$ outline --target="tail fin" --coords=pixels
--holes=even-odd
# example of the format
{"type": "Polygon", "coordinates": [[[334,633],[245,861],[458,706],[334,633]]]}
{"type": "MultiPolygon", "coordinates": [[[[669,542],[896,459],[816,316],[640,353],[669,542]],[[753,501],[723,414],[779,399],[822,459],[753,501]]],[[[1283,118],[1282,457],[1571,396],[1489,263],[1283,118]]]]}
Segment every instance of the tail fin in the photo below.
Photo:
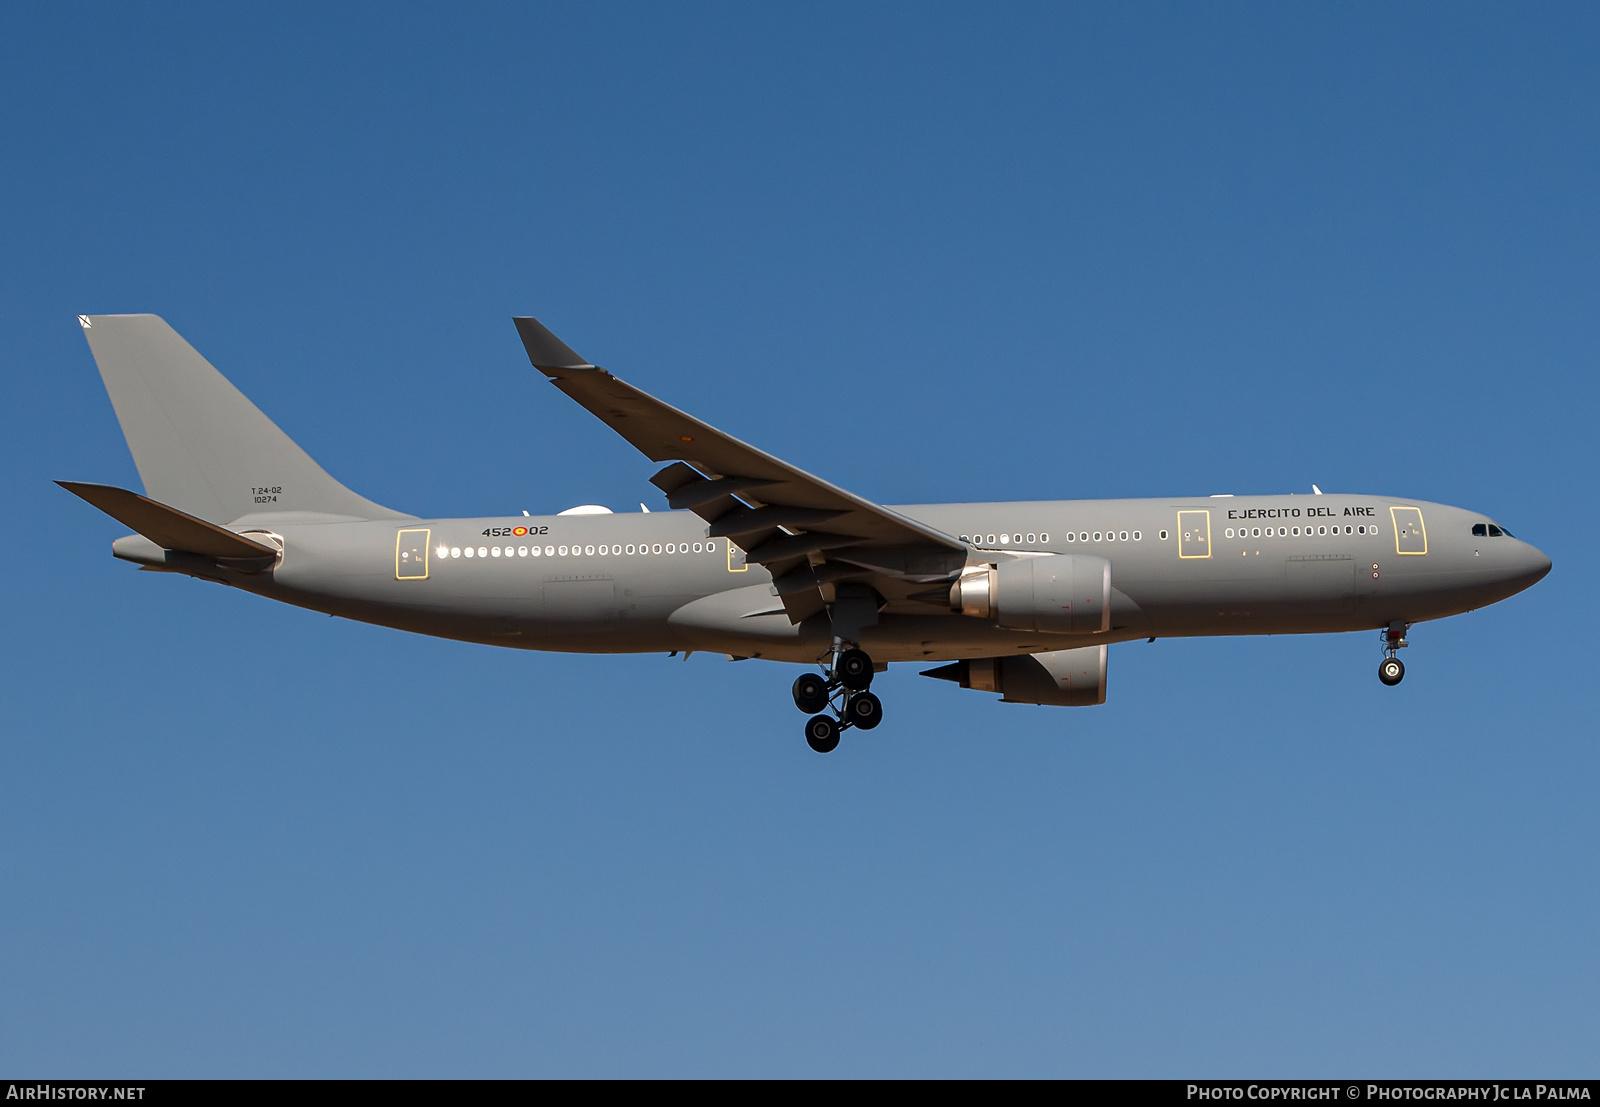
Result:
{"type": "Polygon", "coordinates": [[[264,514],[376,519],[411,518],[363,498],[336,481],[166,323],[156,315],[109,315],[79,317],[148,496],[210,522],[222,523],[264,514]]]}

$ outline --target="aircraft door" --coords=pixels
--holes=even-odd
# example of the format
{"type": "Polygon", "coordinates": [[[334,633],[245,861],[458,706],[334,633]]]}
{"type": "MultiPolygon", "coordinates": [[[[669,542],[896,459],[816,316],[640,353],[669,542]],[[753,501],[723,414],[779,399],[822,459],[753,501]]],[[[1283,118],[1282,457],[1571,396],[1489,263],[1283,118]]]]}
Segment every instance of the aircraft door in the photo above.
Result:
{"type": "Polygon", "coordinates": [[[1419,508],[1391,506],[1390,511],[1395,530],[1396,552],[1401,555],[1426,555],[1428,551],[1426,532],[1422,514],[1419,508]]]}
{"type": "Polygon", "coordinates": [[[431,533],[429,529],[402,529],[397,534],[395,557],[395,575],[397,580],[418,579],[427,579],[429,574],[428,551],[431,533]]]}
{"type": "Polygon", "coordinates": [[[1179,557],[1183,559],[1202,559],[1211,557],[1211,543],[1209,510],[1188,510],[1178,512],[1179,557]]]}

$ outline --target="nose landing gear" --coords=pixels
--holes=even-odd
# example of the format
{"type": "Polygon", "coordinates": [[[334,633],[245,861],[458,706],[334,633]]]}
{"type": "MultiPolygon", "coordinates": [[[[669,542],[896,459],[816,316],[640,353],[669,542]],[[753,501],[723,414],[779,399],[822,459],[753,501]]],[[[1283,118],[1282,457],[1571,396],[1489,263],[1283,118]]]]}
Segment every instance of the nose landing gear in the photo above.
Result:
{"type": "Polygon", "coordinates": [[[839,649],[836,642],[831,669],[826,674],[806,673],[797,678],[792,688],[795,705],[804,713],[811,716],[805,724],[806,742],[817,753],[828,753],[837,748],[842,731],[851,727],[867,730],[874,729],[883,719],[882,701],[868,690],[875,672],[874,662],[866,652],[856,647],[839,649]],[[826,713],[831,708],[837,718],[826,713]]]}
{"type": "Polygon", "coordinates": [[[1379,667],[1379,679],[1386,686],[1396,686],[1404,679],[1405,667],[1396,655],[1398,649],[1408,647],[1405,635],[1410,627],[1408,623],[1397,621],[1390,624],[1383,632],[1384,658],[1379,667]]]}

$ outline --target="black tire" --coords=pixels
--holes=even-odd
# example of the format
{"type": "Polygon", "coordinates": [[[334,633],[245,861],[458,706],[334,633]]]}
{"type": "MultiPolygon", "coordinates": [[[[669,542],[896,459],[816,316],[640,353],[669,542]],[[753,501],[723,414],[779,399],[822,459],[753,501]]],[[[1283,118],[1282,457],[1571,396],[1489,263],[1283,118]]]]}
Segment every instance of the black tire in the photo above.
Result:
{"type": "Polygon", "coordinates": [[[882,721],[883,713],[881,702],[872,692],[860,692],[850,697],[845,710],[845,722],[863,730],[872,730],[882,721]]]}
{"type": "Polygon", "coordinates": [[[831,752],[838,747],[840,729],[838,723],[829,715],[817,715],[810,718],[805,725],[806,741],[812,750],[822,755],[831,752]]]}
{"type": "Polygon", "coordinates": [[[1379,679],[1385,686],[1396,686],[1402,682],[1405,672],[1404,664],[1397,658],[1385,658],[1379,668],[1379,679]]]}
{"type": "Polygon", "coordinates": [[[874,668],[872,660],[866,652],[856,647],[842,651],[835,663],[834,675],[844,687],[852,691],[864,691],[870,687],[874,674],[874,668]]]}
{"type": "Polygon", "coordinates": [[[793,698],[798,709],[808,715],[814,715],[826,709],[829,703],[827,682],[821,675],[814,673],[805,673],[796,679],[792,687],[793,698]]]}

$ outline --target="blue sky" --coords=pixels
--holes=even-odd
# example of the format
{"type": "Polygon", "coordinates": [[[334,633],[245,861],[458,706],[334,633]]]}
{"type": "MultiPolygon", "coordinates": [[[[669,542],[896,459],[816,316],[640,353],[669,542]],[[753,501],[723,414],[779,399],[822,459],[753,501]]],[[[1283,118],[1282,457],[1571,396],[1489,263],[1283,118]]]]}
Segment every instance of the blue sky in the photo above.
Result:
{"type": "Polygon", "coordinates": [[[1600,166],[1600,17],[1586,5],[594,5],[575,6],[8,6],[0,14],[0,482],[11,530],[0,658],[0,1070],[65,1075],[1593,1075],[1600,1050],[1593,549],[1600,166]],[[429,517],[661,503],[647,461],[528,370],[509,317],[532,312],[592,361],[779,455],[880,502],[1327,491],[1404,495],[1485,510],[1552,555],[1555,571],[1529,594],[1413,633],[1405,685],[1380,687],[1376,635],[1145,642],[1112,647],[1108,704],[1085,711],[1019,707],[899,670],[879,679],[888,720],[824,759],[805,749],[781,665],[501,652],[351,624],[112,561],[117,526],[49,482],[138,480],[73,316],[160,312],[331,472],[373,500],[429,517]]]}

